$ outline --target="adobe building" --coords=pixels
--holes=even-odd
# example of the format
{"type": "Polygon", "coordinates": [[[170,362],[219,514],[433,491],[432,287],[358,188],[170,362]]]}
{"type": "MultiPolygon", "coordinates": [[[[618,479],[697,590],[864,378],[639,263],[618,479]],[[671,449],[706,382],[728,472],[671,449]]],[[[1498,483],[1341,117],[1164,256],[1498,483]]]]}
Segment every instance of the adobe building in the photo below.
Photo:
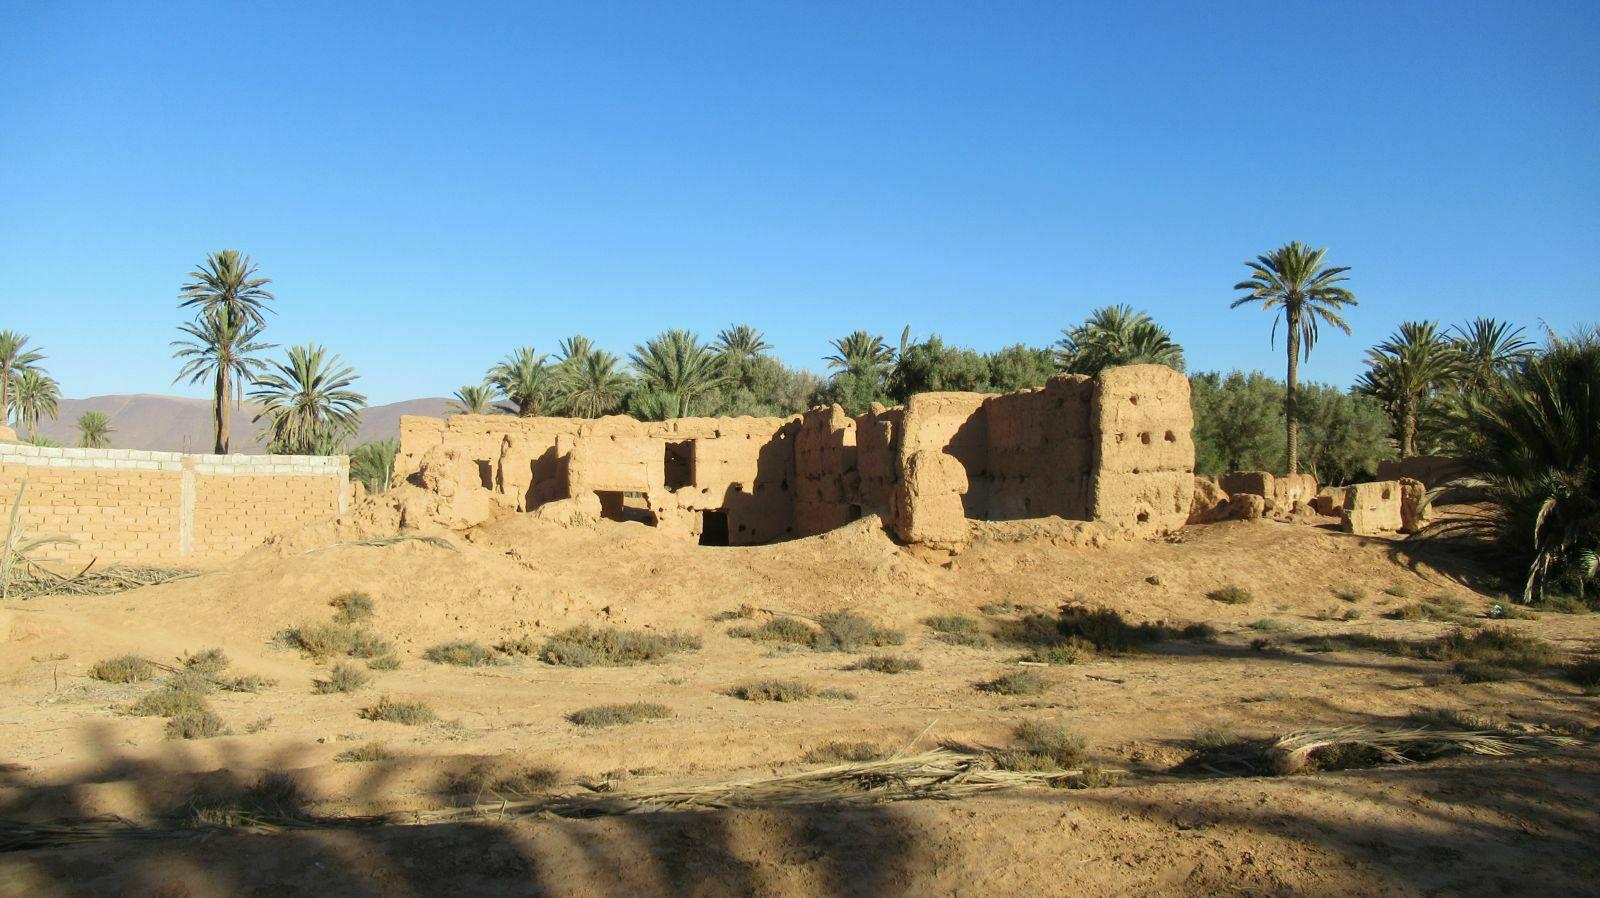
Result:
{"type": "Polygon", "coordinates": [[[968,521],[1055,517],[1091,521],[1152,535],[1183,527],[1192,501],[1194,453],[1188,379],[1161,365],[1108,369],[1099,376],[1055,375],[1041,388],[1000,395],[958,392],[918,394],[903,406],[850,417],[837,405],[786,418],[691,418],[645,423],[621,415],[596,419],[462,415],[447,418],[403,417],[393,481],[422,487],[430,507],[402,504],[402,514],[469,526],[501,513],[524,512],[560,517],[582,512],[596,517],[639,521],[708,545],[755,545],[822,533],[869,514],[882,515],[900,541],[939,548],[954,548],[968,541],[968,521]]]}

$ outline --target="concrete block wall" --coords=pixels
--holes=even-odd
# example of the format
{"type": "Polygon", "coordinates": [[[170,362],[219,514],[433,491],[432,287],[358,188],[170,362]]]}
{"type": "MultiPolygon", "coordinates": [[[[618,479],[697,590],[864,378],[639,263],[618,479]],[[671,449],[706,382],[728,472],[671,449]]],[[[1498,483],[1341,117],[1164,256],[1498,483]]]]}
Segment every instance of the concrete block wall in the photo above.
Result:
{"type": "Polygon", "coordinates": [[[308,456],[197,455],[121,449],[87,449],[0,445],[0,498],[6,513],[25,479],[22,517],[29,535],[57,535],[77,539],[77,544],[43,551],[43,557],[69,561],[165,563],[224,559],[239,555],[272,534],[335,518],[346,510],[350,495],[347,457],[308,456]]]}

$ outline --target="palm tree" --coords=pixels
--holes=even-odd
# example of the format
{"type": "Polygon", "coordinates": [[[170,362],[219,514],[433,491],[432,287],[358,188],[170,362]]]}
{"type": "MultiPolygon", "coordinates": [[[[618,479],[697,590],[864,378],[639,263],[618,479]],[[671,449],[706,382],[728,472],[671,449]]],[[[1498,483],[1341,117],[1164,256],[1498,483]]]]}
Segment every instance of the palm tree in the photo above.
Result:
{"type": "Polygon", "coordinates": [[[1460,363],[1459,385],[1463,391],[1470,392],[1483,389],[1518,368],[1532,356],[1535,344],[1521,338],[1523,330],[1492,318],[1480,317],[1463,326],[1459,325],[1452,327],[1453,334],[1450,338],[1460,363]]]}
{"type": "Polygon", "coordinates": [[[1160,364],[1182,371],[1185,367],[1182,347],[1174,342],[1168,332],[1142,311],[1136,312],[1128,305],[1113,305],[1093,309],[1084,324],[1065,330],[1055,349],[1056,364],[1060,369],[1071,373],[1094,375],[1108,367],[1137,364],[1160,364]]]}
{"type": "Polygon", "coordinates": [[[495,409],[493,405],[494,389],[488,385],[466,385],[457,390],[453,396],[456,401],[451,408],[451,413],[481,415],[492,414],[495,409]]]}
{"type": "Polygon", "coordinates": [[[831,341],[836,353],[825,358],[829,367],[860,378],[881,377],[892,364],[896,356],[895,350],[886,344],[883,337],[871,335],[864,331],[856,331],[842,338],[831,341]]]}
{"type": "Polygon", "coordinates": [[[1280,320],[1286,324],[1288,362],[1285,399],[1287,438],[1288,474],[1298,474],[1298,432],[1296,410],[1296,395],[1298,391],[1298,365],[1302,352],[1307,359],[1319,335],[1319,322],[1325,322],[1350,335],[1351,329],[1338,312],[1344,305],[1356,305],[1354,294],[1339,284],[1349,279],[1342,274],[1350,268],[1323,266],[1326,249],[1314,249],[1295,241],[1245,263],[1253,272],[1250,278],[1235,285],[1234,289],[1249,291],[1247,295],[1234,301],[1230,307],[1235,308],[1251,302],[1260,302],[1263,310],[1274,313],[1273,338],[1280,320]]]}
{"type": "Polygon", "coordinates": [[[718,355],[737,361],[752,359],[761,354],[774,348],[771,344],[767,343],[764,334],[750,326],[741,324],[724,329],[718,335],[712,346],[718,355]]]}
{"type": "Polygon", "coordinates": [[[191,336],[190,340],[173,341],[174,358],[184,361],[175,382],[187,377],[191,385],[209,377],[213,381],[214,453],[221,455],[230,452],[231,430],[228,403],[236,388],[241,394],[244,386],[264,365],[254,354],[274,347],[270,344],[257,341],[262,329],[260,325],[236,317],[225,304],[214,311],[201,313],[195,322],[179,326],[180,331],[191,336]]]}
{"type": "MultiPolygon", "coordinates": [[[[535,353],[533,347],[521,347],[489,369],[485,381],[497,394],[511,402],[520,417],[536,416],[542,413],[553,388],[551,374],[544,355],[535,353]]],[[[471,413],[482,414],[487,412],[477,411],[471,413]]]]}
{"type": "Polygon", "coordinates": [[[53,420],[57,418],[60,395],[59,383],[35,367],[20,371],[14,378],[15,395],[12,401],[17,422],[25,428],[29,438],[37,436],[37,423],[42,416],[53,420]]]}
{"type": "Polygon", "coordinates": [[[0,331],[0,424],[4,424],[10,417],[12,410],[12,385],[16,376],[21,372],[33,369],[46,357],[40,351],[25,349],[29,337],[17,331],[0,331]]]}
{"type": "Polygon", "coordinates": [[[585,355],[562,362],[565,366],[559,373],[559,384],[565,409],[573,416],[583,418],[595,418],[613,411],[620,405],[629,385],[627,374],[617,368],[622,360],[616,355],[599,349],[591,349],[585,355]]]}
{"type": "Polygon", "coordinates": [[[360,410],[366,403],[366,396],[349,389],[359,377],[338,356],[314,344],[288,347],[286,362],[271,361],[269,373],[254,380],[251,397],[262,403],[262,409],[254,420],[268,419],[269,451],[281,454],[310,453],[334,437],[341,439],[354,433],[359,426],[360,410]]]}
{"type": "Polygon", "coordinates": [[[266,327],[262,312],[275,296],[265,288],[271,279],[255,277],[257,270],[250,257],[232,249],[209,254],[199,268],[188,275],[194,279],[180,289],[180,308],[198,307],[201,315],[213,313],[225,307],[235,320],[249,323],[259,328],[266,327]]]}
{"type": "Polygon", "coordinates": [[[350,452],[350,476],[365,485],[368,492],[374,494],[386,491],[392,478],[395,459],[398,453],[399,443],[395,438],[361,444],[350,452]]]}
{"type": "Polygon", "coordinates": [[[629,359],[645,386],[669,399],[668,417],[686,417],[690,412],[692,403],[697,397],[718,385],[723,379],[717,357],[709,346],[699,342],[697,335],[684,330],[672,329],[636,347],[629,359]]]}
{"type": "Polygon", "coordinates": [[[577,360],[581,360],[596,349],[594,341],[582,335],[576,335],[558,341],[557,360],[557,365],[577,360]]]}
{"type": "Polygon", "coordinates": [[[1440,388],[1449,384],[1461,370],[1459,355],[1434,322],[1404,322],[1389,339],[1368,351],[1368,369],[1357,381],[1356,392],[1375,397],[1388,408],[1398,431],[1402,459],[1416,454],[1417,422],[1427,400],[1440,388]]]}
{"type": "Polygon", "coordinates": [[[78,446],[82,448],[103,449],[111,447],[110,435],[115,432],[106,413],[99,411],[88,411],[80,415],[75,425],[79,432],[78,446]]]}

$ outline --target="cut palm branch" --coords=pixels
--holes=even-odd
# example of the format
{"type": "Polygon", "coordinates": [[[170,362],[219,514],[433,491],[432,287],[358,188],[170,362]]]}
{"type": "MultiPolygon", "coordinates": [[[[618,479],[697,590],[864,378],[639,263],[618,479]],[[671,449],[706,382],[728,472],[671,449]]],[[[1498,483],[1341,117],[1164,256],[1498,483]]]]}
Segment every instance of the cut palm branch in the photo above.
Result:
{"type": "Polygon", "coordinates": [[[1377,763],[1399,764],[1430,760],[1451,755],[1468,754],[1502,757],[1531,751],[1580,744],[1575,738],[1549,733],[1516,733],[1492,730],[1441,730],[1424,727],[1383,731],[1356,726],[1300,731],[1282,737],[1272,744],[1267,753],[1274,772],[1287,774],[1315,768],[1319,757],[1336,752],[1342,755],[1364,754],[1377,763]]]}

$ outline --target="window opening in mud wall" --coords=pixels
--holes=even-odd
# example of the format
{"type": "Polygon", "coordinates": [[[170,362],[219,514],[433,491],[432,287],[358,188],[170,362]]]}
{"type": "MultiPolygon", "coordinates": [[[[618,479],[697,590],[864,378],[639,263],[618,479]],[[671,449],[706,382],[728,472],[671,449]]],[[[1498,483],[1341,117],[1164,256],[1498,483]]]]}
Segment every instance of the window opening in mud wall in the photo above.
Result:
{"type": "Polygon", "coordinates": [[[729,520],[727,511],[717,510],[707,510],[702,512],[701,531],[698,544],[712,546],[729,546],[729,520]]]}
{"type": "Polygon", "coordinates": [[[650,509],[644,493],[628,491],[596,491],[595,494],[600,501],[602,518],[617,521],[630,521],[643,523],[653,526],[657,523],[654,512],[650,509]]]}
{"type": "Polygon", "coordinates": [[[664,443],[664,474],[665,486],[671,490],[692,486],[693,482],[693,440],[664,443]]]}

